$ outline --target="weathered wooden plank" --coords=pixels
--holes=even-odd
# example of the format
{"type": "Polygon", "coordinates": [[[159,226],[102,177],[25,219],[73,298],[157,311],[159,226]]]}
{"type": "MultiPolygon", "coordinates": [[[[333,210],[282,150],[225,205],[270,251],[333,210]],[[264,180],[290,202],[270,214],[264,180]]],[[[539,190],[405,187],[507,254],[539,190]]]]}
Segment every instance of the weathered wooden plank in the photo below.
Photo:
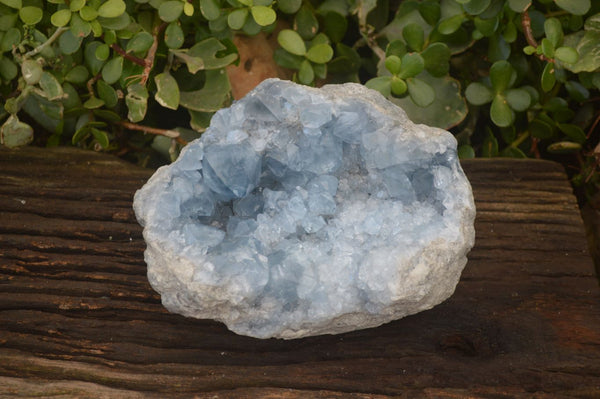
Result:
{"type": "Polygon", "coordinates": [[[0,397],[30,397],[35,396],[153,398],[163,397],[234,398],[346,398],[427,397],[444,398],[523,397],[600,397],[600,291],[587,249],[577,205],[560,164],[531,160],[473,160],[462,164],[473,185],[478,213],[476,222],[477,240],[454,296],[434,309],[376,328],[334,336],[320,336],[291,341],[254,339],[233,334],[222,325],[213,321],[188,319],[166,312],[145,278],[144,243],[130,206],[133,193],[152,173],[105,155],[69,149],[48,150],[28,148],[14,151],[0,150],[0,397]]]}

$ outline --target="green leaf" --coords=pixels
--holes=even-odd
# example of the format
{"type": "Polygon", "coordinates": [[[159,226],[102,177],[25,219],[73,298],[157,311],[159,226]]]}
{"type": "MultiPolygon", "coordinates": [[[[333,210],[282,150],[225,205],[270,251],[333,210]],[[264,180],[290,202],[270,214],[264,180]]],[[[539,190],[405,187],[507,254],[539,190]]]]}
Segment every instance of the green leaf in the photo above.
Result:
{"type": "Polygon", "coordinates": [[[43,12],[40,8],[32,6],[27,6],[20,9],[19,14],[20,19],[27,25],[33,25],[37,24],[41,20],[43,16],[43,12]]]}
{"type": "Polygon", "coordinates": [[[108,58],[110,54],[110,47],[104,43],[103,43],[96,48],[95,52],[95,56],[98,60],[102,61],[106,61],[108,58]]]}
{"type": "Polygon", "coordinates": [[[128,86],[128,92],[125,98],[128,109],[128,119],[132,122],[136,123],[142,121],[146,115],[147,109],[148,92],[145,86],[138,83],[128,86]]]}
{"type": "Polygon", "coordinates": [[[234,62],[238,56],[236,53],[230,53],[220,57],[216,56],[229,48],[226,46],[217,39],[213,37],[209,37],[209,38],[197,43],[188,50],[187,54],[188,58],[182,57],[183,50],[171,50],[175,55],[179,57],[187,63],[190,73],[194,73],[201,69],[220,69],[234,62]],[[194,60],[191,65],[189,56],[194,60]]]}
{"type": "Polygon", "coordinates": [[[487,133],[486,136],[482,144],[481,155],[487,158],[494,157],[498,156],[498,142],[496,138],[492,132],[489,128],[486,129],[487,133]]]}
{"type": "Polygon", "coordinates": [[[299,69],[301,64],[305,58],[304,57],[292,54],[286,51],[281,48],[277,48],[274,52],[274,59],[277,64],[282,67],[290,69],[295,69],[295,70],[299,69]]]}
{"type": "Polygon", "coordinates": [[[417,75],[424,70],[424,61],[421,55],[417,53],[407,53],[402,57],[401,61],[401,70],[397,77],[404,79],[409,78],[417,75]]]}
{"type": "Polygon", "coordinates": [[[575,101],[582,102],[586,101],[590,97],[590,93],[588,89],[586,89],[583,85],[578,82],[570,80],[565,83],[565,88],[569,94],[575,101]]]}
{"type": "Polygon", "coordinates": [[[492,36],[497,30],[500,24],[500,18],[498,17],[487,19],[482,19],[479,17],[475,17],[474,20],[475,26],[479,32],[481,32],[483,36],[488,37],[492,36]]]}
{"type": "Polygon", "coordinates": [[[306,54],[306,58],[315,63],[322,64],[329,62],[333,56],[333,50],[329,44],[322,43],[324,44],[318,44],[310,48],[306,54]]]}
{"type": "Polygon", "coordinates": [[[183,9],[184,14],[189,17],[193,16],[194,12],[194,8],[193,4],[186,1],[182,4],[184,4],[183,9]]]}
{"type": "Polygon", "coordinates": [[[155,100],[164,107],[175,110],[179,107],[180,95],[179,87],[177,82],[169,72],[165,72],[155,76],[154,80],[157,87],[157,91],[155,95],[155,100]]]}
{"type": "Polygon", "coordinates": [[[562,43],[564,36],[561,22],[556,18],[548,18],[544,23],[544,29],[547,39],[551,42],[554,47],[558,47],[562,43]]]}
{"type": "Polygon", "coordinates": [[[501,154],[503,157],[518,158],[527,158],[527,156],[522,150],[517,147],[509,146],[504,149],[501,154]]]}
{"type": "Polygon", "coordinates": [[[287,14],[293,14],[297,12],[300,8],[302,4],[302,0],[280,0],[276,3],[278,4],[278,9],[284,13],[287,14]]]}
{"type": "MultiPolygon", "coordinates": [[[[430,105],[435,99],[435,92],[433,88],[427,83],[422,80],[415,78],[411,78],[407,80],[408,90],[410,97],[416,105],[422,107],[426,107],[430,105]]],[[[405,64],[405,61],[402,62],[405,64]]]]}
{"type": "Polygon", "coordinates": [[[206,83],[202,89],[194,91],[184,91],[180,92],[180,105],[193,111],[206,112],[212,112],[217,111],[223,107],[225,103],[229,100],[231,87],[227,75],[223,69],[206,71],[206,83]]]}
{"type": "Polygon", "coordinates": [[[89,109],[96,109],[101,107],[105,105],[104,101],[96,97],[90,97],[83,105],[84,108],[89,109]]]}
{"type": "Polygon", "coordinates": [[[220,17],[221,12],[218,0],[200,0],[200,9],[203,16],[209,21],[215,20],[220,17]]]}
{"type": "Polygon", "coordinates": [[[184,7],[184,3],[179,0],[173,0],[169,1],[166,1],[161,4],[158,10],[158,12],[160,19],[166,22],[172,22],[178,19],[181,15],[183,11],[184,7]]]}
{"type": "Polygon", "coordinates": [[[309,7],[303,5],[300,9],[296,15],[294,21],[294,28],[303,40],[310,40],[316,35],[319,30],[319,23],[316,17],[309,7]]]}
{"type": "Polygon", "coordinates": [[[465,94],[466,99],[472,104],[479,106],[488,103],[492,101],[494,97],[493,91],[487,86],[478,82],[474,82],[469,84],[466,89],[465,94]]]}
{"type": "Polygon", "coordinates": [[[92,30],[92,26],[89,22],[85,21],[80,17],[78,13],[72,14],[70,25],[70,29],[74,36],[83,38],[88,36],[92,30]]]}
{"type": "Polygon", "coordinates": [[[94,137],[103,149],[106,149],[109,145],[109,139],[107,133],[98,129],[94,128],[91,128],[91,132],[94,137]]]}
{"type": "Polygon", "coordinates": [[[554,46],[550,40],[546,38],[543,38],[541,42],[541,46],[540,47],[543,55],[549,59],[554,58],[554,54],[555,50],[554,46]]]}
{"type": "Polygon", "coordinates": [[[53,100],[60,99],[64,93],[61,85],[54,75],[48,72],[43,72],[39,82],[39,86],[43,91],[47,99],[51,101],[53,100]]]}
{"type": "Polygon", "coordinates": [[[127,44],[126,49],[127,52],[140,53],[145,53],[152,45],[154,41],[153,36],[149,33],[144,31],[140,31],[131,38],[127,44]]]}
{"type": "Polygon", "coordinates": [[[579,60],[574,65],[565,65],[566,68],[575,73],[584,72],[593,72],[599,68],[600,68],[600,46],[597,45],[600,41],[600,31],[589,30],[584,33],[583,37],[581,37],[576,34],[570,35],[565,38],[564,45],[575,48],[580,56],[579,60]]]}
{"type": "Polygon", "coordinates": [[[439,2],[435,0],[427,0],[419,4],[418,10],[422,18],[431,26],[435,26],[439,20],[441,16],[441,10],[439,2]]]}
{"type": "Polygon", "coordinates": [[[415,23],[410,23],[403,28],[402,34],[404,39],[409,47],[414,51],[420,51],[423,49],[424,41],[425,41],[423,28],[419,25],[415,23]]]}
{"type": "Polygon", "coordinates": [[[18,18],[18,14],[16,13],[12,13],[10,14],[0,15],[0,31],[4,31],[5,32],[10,29],[16,26],[16,25],[18,18]]]}
{"type": "Polygon", "coordinates": [[[401,64],[401,59],[394,55],[392,55],[385,58],[385,66],[388,71],[394,75],[396,75],[400,72],[401,64]]]}
{"type": "Polygon", "coordinates": [[[524,89],[510,89],[505,92],[505,96],[506,100],[509,105],[513,110],[521,112],[527,110],[531,104],[531,98],[528,91],[524,89]]]}
{"type": "Polygon", "coordinates": [[[228,24],[231,29],[237,30],[241,29],[244,25],[248,16],[248,8],[241,8],[233,11],[229,14],[227,20],[228,24]]]}
{"type": "Polygon", "coordinates": [[[365,26],[367,22],[367,16],[372,10],[376,8],[377,4],[377,0],[358,0],[354,3],[355,5],[355,11],[358,17],[359,25],[365,26]]]}
{"type": "Polygon", "coordinates": [[[324,17],[324,24],[323,33],[329,37],[334,44],[340,42],[344,39],[348,26],[348,21],[345,17],[340,14],[336,12],[327,12],[324,17]]]}
{"type": "Polygon", "coordinates": [[[116,57],[107,62],[102,69],[102,77],[105,82],[109,84],[113,84],[117,82],[121,76],[123,69],[123,58],[117,55],[116,57]]]}
{"type": "Polygon", "coordinates": [[[309,61],[308,60],[304,60],[301,64],[298,73],[298,78],[299,82],[303,84],[308,85],[312,83],[314,79],[314,71],[309,61]]]}
{"type": "Polygon", "coordinates": [[[439,77],[447,75],[449,71],[449,62],[451,54],[450,50],[446,44],[438,42],[429,45],[421,54],[424,60],[424,67],[432,76],[439,77]]]}
{"type": "Polygon", "coordinates": [[[250,36],[254,36],[258,34],[262,29],[262,27],[255,22],[254,18],[246,18],[246,20],[243,27],[242,26],[242,30],[246,35],[250,36]]]}
{"type": "Polygon", "coordinates": [[[397,96],[401,96],[405,94],[407,92],[408,88],[407,84],[404,80],[397,77],[398,76],[393,76],[391,82],[391,91],[393,95],[397,96]]]}
{"type": "Polygon", "coordinates": [[[17,77],[18,72],[18,68],[16,64],[10,59],[6,57],[0,56],[0,77],[7,81],[11,81],[17,77]]]}
{"type": "Polygon", "coordinates": [[[184,34],[182,29],[180,25],[176,22],[172,22],[166,27],[164,35],[164,41],[166,45],[169,49],[178,49],[183,45],[184,41],[184,34]]]}
{"type": "Polygon", "coordinates": [[[39,63],[34,60],[30,59],[25,59],[21,65],[21,73],[26,83],[30,85],[34,85],[38,83],[41,79],[43,72],[43,70],[39,63]]]}
{"type": "Polygon", "coordinates": [[[281,47],[292,54],[303,56],[306,54],[306,47],[303,40],[297,32],[293,30],[288,29],[284,29],[279,32],[277,39],[278,42],[281,47]]]}
{"type": "Polygon", "coordinates": [[[582,15],[586,14],[589,10],[591,6],[590,0],[554,0],[557,6],[570,13],[576,15],[582,15]]]}
{"type": "Polygon", "coordinates": [[[108,18],[98,17],[97,22],[99,22],[103,28],[117,31],[125,29],[131,24],[131,20],[128,14],[125,12],[117,17],[112,18],[108,18]]]}
{"type": "Polygon", "coordinates": [[[558,142],[550,144],[547,148],[548,152],[559,154],[572,153],[580,151],[582,147],[581,144],[567,141],[561,141],[563,142],[558,142]]]}
{"type": "Polygon", "coordinates": [[[98,16],[106,18],[115,18],[120,16],[125,13],[126,7],[126,3],[122,0],[109,0],[100,5],[98,9],[98,16]]]}
{"type": "Polygon", "coordinates": [[[507,102],[504,96],[497,94],[494,98],[490,110],[490,115],[492,120],[497,126],[502,127],[506,127],[511,125],[514,121],[514,111],[510,107],[507,102]]]}
{"type": "Polygon", "coordinates": [[[386,56],[389,56],[394,55],[401,58],[403,56],[407,53],[407,49],[406,46],[403,41],[398,39],[399,40],[394,40],[389,43],[386,47],[386,56]]]}
{"type": "Polygon", "coordinates": [[[33,141],[33,128],[27,124],[20,121],[19,120],[16,115],[10,115],[0,128],[0,143],[9,148],[13,148],[26,145],[33,141]]]}
{"type": "Polygon", "coordinates": [[[472,146],[466,144],[458,147],[457,152],[458,155],[460,160],[466,159],[470,159],[475,158],[475,152],[472,146]]]}
{"type": "Polygon", "coordinates": [[[71,0],[69,4],[69,7],[72,12],[77,12],[81,10],[85,5],[86,4],[86,0],[71,0]]]}
{"type": "Polygon", "coordinates": [[[463,14],[458,14],[445,19],[440,22],[437,28],[440,33],[444,35],[449,35],[455,32],[459,29],[466,18],[463,14]]]}
{"type": "Polygon", "coordinates": [[[515,24],[511,21],[505,25],[502,35],[506,43],[513,43],[517,40],[518,36],[517,28],[515,24]]]}
{"type": "Polygon", "coordinates": [[[524,11],[531,4],[532,0],[508,0],[508,4],[511,10],[516,11],[514,12],[520,13],[524,11]]]}
{"type": "Polygon", "coordinates": [[[272,8],[264,6],[253,6],[250,10],[253,17],[257,24],[263,26],[267,26],[273,24],[276,20],[276,13],[272,8]]]}
{"type": "Polygon", "coordinates": [[[9,7],[16,9],[21,9],[22,7],[22,1],[20,0],[0,0],[0,4],[1,3],[9,7]]]}
{"type": "Polygon", "coordinates": [[[114,108],[118,103],[118,95],[115,89],[111,86],[102,80],[98,80],[97,85],[98,96],[104,101],[106,107],[110,108],[114,108]]]}
{"type": "Polygon", "coordinates": [[[579,126],[572,124],[566,124],[558,123],[557,125],[562,132],[570,139],[575,142],[581,144],[585,143],[587,139],[585,132],[579,126]]]}
{"type": "Polygon", "coordinates": [[[505,40],[503,36],[497,32],[491,36],[489,41],[488,56],[490,61],[494,62],[502,60],[507,60],[511,53],[511,48],[509,44],[505,40]]]}
{"type": "Polygon", "coordinates": [[[478,15],[482,13],[490,6],[491,0],[471,0],[464,4],[463,3],[463,8],[468,14],[473,15],[478,15]]]}
{"type": "Polygon", "coordinates": [[[556,81],[555,68],[553,63],[548,62],[545,66],[542,73],[541,78],[541,87],[544,92],[549,92],[554,86],[556,81]]]}
{"type": "Polygon", "coordinates": [[[68,9],[62,9],[53,13],[50,20],[53,26],[60,27],[66,26],[69,22],[71,18],[72,12],[68,9]]]}
{"type": "Polygon", "coordinates": [[[391,94],[391,84],[392,76],[383,76],[379,77],[373,78],[366,82],[365,86],[370,89],[375,90],[379,92],[386,97],[389,97],[391,94]]]}
{"type": "Polygon", "coordinates": [[[497,61],[491,66],[490,71],[490,80],[493,88],[496,93],[502,93],[510,86],[513,79],[513,75],[515,72],[509,62],[503,60],[501,61],[497,61]]]}
{"type": "Polygon", "coordinates": [[[98,15],[98,14],[97,10],[92,7],[85,5],[80,11],[79,9],[79,14],[82,19],[86,21],[90,22],[96,19],[98,15]]]}
{"type": "Polygon", "coordinates": [[[555,54],[555,58],[560,61],[566,63],[571,64],[575,64],[579,60],[579,56],[578,51],[571,47],[563,47],[556,48],[555,54]]]}
{"type": "Polygon", "coordinates": [[[545,139],[551,139],[554,135],[555,131],[552,120],[547,120],[543,118],[544,114],[540,114],[539,116],[530,122],[528,128],[532,136],[536,138],[544,140],[545,139]]]}

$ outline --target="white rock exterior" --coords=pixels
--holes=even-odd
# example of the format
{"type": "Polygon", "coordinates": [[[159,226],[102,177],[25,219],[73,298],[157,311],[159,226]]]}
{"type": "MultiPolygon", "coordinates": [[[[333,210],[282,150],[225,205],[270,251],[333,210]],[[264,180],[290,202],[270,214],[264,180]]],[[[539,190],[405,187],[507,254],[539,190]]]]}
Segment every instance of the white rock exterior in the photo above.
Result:
{"type": "Polygon", "coordinates": [[[330,85],[315,89],[271,78],[229,108],[217,112],[204,136],[185,147],[177,161],[159,169],[135,195],[134,210],[144,230],[149,281],[169,311],[191,317],[223,321],[233,332],[254,337],[290,339],[323,334],[334,334],[376,326],[431,308],[453,294],[474,242],[475,209],[471,188],[458,162],[455,138],[445,130],[412,123],[403,111],[376,92],[357,84],[330,85]]]}

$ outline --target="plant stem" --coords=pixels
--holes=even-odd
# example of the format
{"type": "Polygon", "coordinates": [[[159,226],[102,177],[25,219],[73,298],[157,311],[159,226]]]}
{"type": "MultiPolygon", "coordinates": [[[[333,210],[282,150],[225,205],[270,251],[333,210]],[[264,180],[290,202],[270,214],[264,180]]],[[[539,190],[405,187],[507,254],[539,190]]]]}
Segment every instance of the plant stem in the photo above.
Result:
{"type": "Polygon", "coordinates": [[[140,66],[145,66],[146,64],[145,60],[128,53],[122,48],[115,43],[113,43],[110,47],[116,52],[124,58],[140,66]]]}
{"type": "Polygon", "coordinates": [[[141,125],[126,121],[122,121],[118,123],[118,124],[130,130],[140,131],[146,133],[157,135],[161,135],[172,139],[178,143],[182,145],[187,145],[187,141],[181,138],[179,132],[174,130],[162,129],[146,126],[141,125]]]}
{"type": "Polygon", "coordinates": [[[519,135],[510,145],[512,147],[516,148],[526,140],[530,135],[529,131],[525,131],[519,135]]]}
{"type": "Polygon", "coordinates": [[[25,53],[23,57],[26,58],[32,57],[41,52],[46,47],[51,44],[60,37],[60,35],[69,29],[70,28],[64,27],[60,27],[43,43],[38,46],[30,51],[26,53],[25,53]]]}
{"type": "MultiPolygon", "coordinates": [[[[521,24],[523,29],[523,33],[525,37],[528,44],[533,47],[537,49],[538,48],[538,44],[536,40],[533,35],[531,27],[531,20],[529,15],[528,10],[531,4],[524,9],[521,20],[521,24]]],[[[547,57],[543,54],[537,54],[538,58],[539,58],[543,61],[554,62],[554,60],[547,57]]]]}
{"type": "Polygon", "coordinates": [[[163,22],[162,24],[156,26],[153,30],[153,42],[148,51],[147,55],[145,59],[145,64],[144,71],[142,72],[140,84],[145,85],[149,78],[152,69],[154,65],[154,61],[158,47],[159,42],[158,37],[162,31],[166,28],[167,24],[163,22]]]}

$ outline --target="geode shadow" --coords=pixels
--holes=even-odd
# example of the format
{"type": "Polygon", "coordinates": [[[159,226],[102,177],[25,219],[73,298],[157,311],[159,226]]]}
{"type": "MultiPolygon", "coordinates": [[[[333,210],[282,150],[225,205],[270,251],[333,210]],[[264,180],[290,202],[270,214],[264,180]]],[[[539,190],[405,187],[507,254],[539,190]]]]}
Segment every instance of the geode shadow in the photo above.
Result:
{"type": "Polygon", "coordinates": [[[377,93],[357,84],[330,85],[315,89],[273,79],[264,82],[241,100],[215,114],[208,129],[201,138],[188,145],[174,164],[160,168],[134,197],[134,210],[144,229],[149,280],[168,310],[188,316],[220,320],[237,333],[262,338],[291,338],[347,331],[376,326],[435,306],[453,293],[474,241],[474,206],[471,189],[458,161],[455,138],[444,130],[411,123],[404,112],[377,93]]]}

